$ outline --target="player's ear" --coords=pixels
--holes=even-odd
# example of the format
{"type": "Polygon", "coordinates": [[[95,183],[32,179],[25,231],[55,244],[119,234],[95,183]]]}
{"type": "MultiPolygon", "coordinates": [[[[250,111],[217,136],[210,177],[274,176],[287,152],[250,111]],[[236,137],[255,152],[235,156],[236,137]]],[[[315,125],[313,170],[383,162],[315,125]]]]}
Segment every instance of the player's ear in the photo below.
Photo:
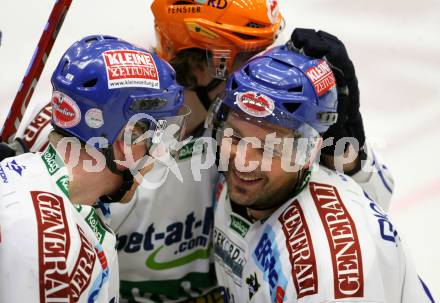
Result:
{"type": "Polygon", "coordinates": [[[122,171],[126,169],[133,169],[136,165],[137,155],[136,157],[137,152],[136,145],[127,144],[120,136],[114,142],[112,146],[115,160],[118,170],[122,171]]]}
{"type": "Polygon", "coordinates": [[[114,157],[117,162],[117,166],[118,170],[123,170],[127,168],[120,164],[126,162],[126,158],[124,151],[127,147],[121,137],[118,137],[113,144],[112,148],[113,148],[114,157]]]}

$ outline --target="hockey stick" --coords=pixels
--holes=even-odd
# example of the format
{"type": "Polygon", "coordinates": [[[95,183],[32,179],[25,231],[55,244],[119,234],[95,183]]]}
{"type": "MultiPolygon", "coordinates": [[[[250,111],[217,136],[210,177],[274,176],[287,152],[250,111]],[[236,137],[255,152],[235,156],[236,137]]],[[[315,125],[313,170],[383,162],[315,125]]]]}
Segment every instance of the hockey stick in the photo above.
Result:
{"type": "Polygon", "coordinates": [[[11,142],[19,127],[22,119],[43,69],[65,17],[72,1],[73,0],[57,0],[50,15],[47,23],[38,43],[36,50],[35,50],[29,66],[21,83],[18,91],[5,122],[0,133],[2,141],[11,142]]]}

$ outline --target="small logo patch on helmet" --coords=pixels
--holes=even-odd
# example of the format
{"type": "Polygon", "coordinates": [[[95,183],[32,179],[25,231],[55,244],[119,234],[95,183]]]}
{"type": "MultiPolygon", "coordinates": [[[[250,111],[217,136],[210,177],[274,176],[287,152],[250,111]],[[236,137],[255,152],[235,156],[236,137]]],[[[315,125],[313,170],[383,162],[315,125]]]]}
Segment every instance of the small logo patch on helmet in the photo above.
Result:
{"type": "Polygon", "coordinates": [[[198,34],[206,38],[215,40],[219,38],[219,35],[216,33],[206,28],[199,25],[198,23],[194,22],[186,22],[187,29],[191,32],[197,33],[198,34]]]}
{"type": "Polygon", "coordinates": [[[330,67],[325,60],[321,60],[319,64],[315,66],[310,67],[306,72],[307,77],[309,78],[313,85],[318,96],[322,96],[324,94],[336,85],[336,81],[330,67]]]}
{"type": "Polygon", "coordinates": [[[100,128],[104,123],[103,115],[101,110],[96,108],[92,108],[88,110],[85,115],[85,121],[88,126],[92,128],[100,128]]]}
{"type": "Polygon", "coordinates": [[[51,102],[53,110],[52,117],[56,125],[62,128],[70,128],[78,125],[81,120],[81,113],[80,109],[74,100],[73,100],[68,96],[63,93],[58,91],[53,91],[51,102]]]}
{"type": "Polygon", "coordinates": [[[237,93],[236,98],[235,104],[237,104],[239,108],[249,115],[256,117],[264,117],[268,116],[272,114],[275,107],[273,100],[266,96],[262,94],[251,91],[243,93],[237,93]]]}
{"type": "Polygon", "coordinates": [[[131,50],[110,50],[103,53],[104,61],[106,66],[108,82],[108,88],[113,89],[129,87],[144,87],[156,89],[160,89],[159,77],[157,67],[151,54],[146,52],[131,50]]]}

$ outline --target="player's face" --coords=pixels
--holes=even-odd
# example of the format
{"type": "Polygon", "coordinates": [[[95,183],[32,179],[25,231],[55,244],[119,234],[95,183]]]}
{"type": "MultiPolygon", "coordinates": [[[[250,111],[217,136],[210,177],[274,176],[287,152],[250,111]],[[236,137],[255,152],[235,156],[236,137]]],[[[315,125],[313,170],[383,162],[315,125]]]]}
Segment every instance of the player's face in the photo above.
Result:
{"type": "MultiPolygon", "coordinates": [[[[223,138],[221,145],[221,152],[226,153],[230,152],[229,165],[225,175],[228,188],[228,192],[231,200],[240,205],[257,209],[269,209],[278,205],[283,202],[288,198],[294,187],[298,176],[298,172],[287,172],[282,169],[280,157],[272,156],[270,169],[263,171],[261,168],[263,157],[263,152],[262,148],[252,148],[249,143],[246,149],[240,148],[236,141],[232,143],[230,151],[223,138]],[[242,167],[250,164],[250,161],[258,161],[259,165],[254,171],[244,173],[242,167]]],[[[278,137],[283,137],[287,135],[288,131],[281,128],[275,128],[269,129],[258,126],[243,119],[235,115],[229,115],[226,124],[228,128],[232,128],[235,134],[239,134],[241,138],[248,137],[254,137],[264,143],[267,135],[276,132],[278,137]]]]}

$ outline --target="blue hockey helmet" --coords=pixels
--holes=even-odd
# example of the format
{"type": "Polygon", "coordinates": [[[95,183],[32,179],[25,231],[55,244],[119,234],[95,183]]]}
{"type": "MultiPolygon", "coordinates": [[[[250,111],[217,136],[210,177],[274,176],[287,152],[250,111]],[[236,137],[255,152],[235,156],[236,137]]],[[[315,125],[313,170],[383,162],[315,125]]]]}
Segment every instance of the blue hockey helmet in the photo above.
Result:
{"type": "MultiPolygon", "coordinates": [[[[220,94],[211,107],[204,126],[214,129],[217,141],[222,136],[232,136],[239,140],[244,139],[241,134],[236,134],[227,121],[229,115],[233,115],[248,122],[273,131],[275,126],[288,130],[287,134],[282,134],[282,137],[286,137],[305,140],[296,140],[292,147],[294,152],[291,156],[301,155],[302,159],[295,162],[305,167],[309,165],[321,143],[320,137],[337,119],[337,94],[335,77],[325,60],[315,59],[293,52],[285,46],[279,46],[270,49],[253,57],[238,70],[229,77],[224,92],[220,94]]],[[[282,143],[272,147],[273,154],[283,158],[285,148],[282,143]]],[[[294,142],[287,140],[283,142],[294,142]]]]}
{"type": "Polygon", "coordinates": [[[313,134],[323,134],[337,119],[337,94],[335,78],[328,64],[324,60],[311,58],[292,51],[284,45],[272,48],[253,57],[238,70],[229,77],[225,89],[211,109],[211,114],[207,121],[208,126],[214,122],[224,120],[221,116],[225,111],[220,110],[223,105],[245,117],[259,123],[266,123],[280,126],[284,128],[296,131],[301,130],[304,136],[309,136],[313,134]]]}
{"type": "Polygon", "coordinates": [[[114,37],[102,35],[92,35],[84,38],[74,43],[63,55],[54,72],[51,79],[53,87],[52,105],[53,109],[52,122],[55,128],[76,137],[84,142],[93,137],[105,137],[109,144],[113,144],[119,134],[131,117],[139,113],[145,113],[157,119],[176,116],[179,109],[183,104],[183,88],[176,83],[175,71],[168,63],[154,54],[125,41],[114,37]]]}

